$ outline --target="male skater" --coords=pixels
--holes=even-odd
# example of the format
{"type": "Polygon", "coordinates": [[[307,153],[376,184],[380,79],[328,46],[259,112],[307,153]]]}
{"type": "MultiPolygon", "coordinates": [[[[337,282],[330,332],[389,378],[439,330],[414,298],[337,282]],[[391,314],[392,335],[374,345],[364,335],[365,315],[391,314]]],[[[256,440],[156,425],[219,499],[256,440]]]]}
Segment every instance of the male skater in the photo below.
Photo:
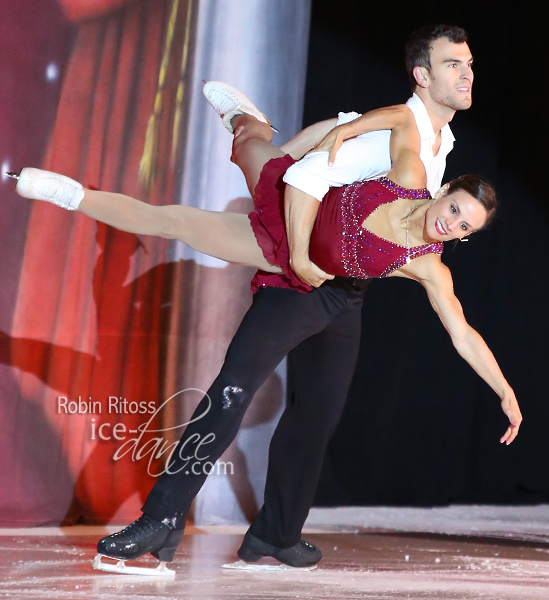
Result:
{"type": "MultiPolygon", "coordinates": [[[[296,391],[281,418],[271,442],[264,505],[247,533],[237,555],[248,563],[270,555],[288,566],[311,567],[321,559],[321,550],[299,538],[315,493],[325,449],[339,419],[355,367],[359,345],[361,308],[367,282],[343,278],[331,279],[308,259],[308,242],[319,202],[330,186],[383,175],[390,171],[389,131],[360,136],[343,144],[333,168],[328,168],[326,153],[312,153],[286,171],[287,187],[288,233],[293,269],[303,281],[317,288],[306,294],[276,286],[276,275],[271,275],[269,283],[257,291],[251,306],[230,345],[223,368],[194,414],[204,416],[188,426],[181,439],[168,470],[155,484],[145,503],[142,516],[124,530],[102,539],[98,545],[99,555],[128,560],[150,552],[161,561],[171,561],[183,533],[185,517],[206,476],[203,470],[191,468],[205,454],[213,463],[235,437],[245,411],[257,389],[287,353],[296,391]],[[197,451],[197,442],[213,432],[215,440],[197,451]]],[[[465,31],[458,27],[434,26],[413,33],[406,48],[406,65],[415,95],[407,102],[416,119],[421,139],[421,156],[428,174],[428,189],[434,194],[440,186],[446,158],[454,142],[448,124],[456,112],[471,106],[472,62],[465,31]]],[[[253,136],[237,125],[237,115],[247,113],[266,121],[249,100],[229,86],[213,84],[205,91],[211,104],[222,114],[230,132],[237,126],[233,158],[236,163],[245,155],[245,145],[253,142],[253,136]]],[[[286,147],[293,154],[306,138],[305,152],[324,136],[325,126],[304,133],[286,147]]],[[[360,120],[356,120],[356,132],[360,134],[360,120]]]]}

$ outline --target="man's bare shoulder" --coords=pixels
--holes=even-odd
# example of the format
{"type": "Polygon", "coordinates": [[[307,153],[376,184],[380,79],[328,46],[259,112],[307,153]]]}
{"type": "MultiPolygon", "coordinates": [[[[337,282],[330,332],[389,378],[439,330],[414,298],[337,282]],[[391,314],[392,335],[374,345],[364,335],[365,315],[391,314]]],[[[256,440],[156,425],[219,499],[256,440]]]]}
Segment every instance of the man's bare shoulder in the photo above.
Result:
{"type": "Polygon", "coordinates": [[[398,104],[378,109],[379,112],[384,112],[391,113],[391,117],[394,119],[396,125],[399,127],[411,126],[411,125],[415,126],[416,123],[414,115],[410,108],[405,104],[398,104]]]}
{"type": "Polygon", "coordinates": [[[403,128],[408,128],[418,132],[418,128],[416,118],[412,110],[405,104],[399,106],[399,111],[401,115],[403,128]]]}

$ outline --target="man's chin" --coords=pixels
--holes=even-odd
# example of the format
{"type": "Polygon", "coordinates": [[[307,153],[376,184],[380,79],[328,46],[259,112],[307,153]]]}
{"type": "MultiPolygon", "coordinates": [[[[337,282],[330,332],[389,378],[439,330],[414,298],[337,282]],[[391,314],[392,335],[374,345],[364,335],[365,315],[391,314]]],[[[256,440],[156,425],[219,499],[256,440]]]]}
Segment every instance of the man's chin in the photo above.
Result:
{"type": "Polygon", "coordinates": [[[454,107],[452,107],[456,110],[466,110],[470,108],[472,104],[472,100],[471,96],[466,98],[460,99],[456,102],[454,107]]]}

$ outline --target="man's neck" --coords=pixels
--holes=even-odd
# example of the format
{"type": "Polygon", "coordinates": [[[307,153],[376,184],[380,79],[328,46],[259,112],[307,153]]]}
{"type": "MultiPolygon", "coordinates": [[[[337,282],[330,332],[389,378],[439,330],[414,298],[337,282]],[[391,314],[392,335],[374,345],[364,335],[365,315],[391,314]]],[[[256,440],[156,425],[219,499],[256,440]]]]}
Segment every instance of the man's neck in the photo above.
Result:
{"type": "Polygon", "coordinates": [[[416,88],[415,93],[422,101],[425,106],[435,133],[438,137],[442,128],[450,122],[455,114],[456,111],[448,107],[435,102],[431,98],[426,91],[421,88],[416,88]]]}

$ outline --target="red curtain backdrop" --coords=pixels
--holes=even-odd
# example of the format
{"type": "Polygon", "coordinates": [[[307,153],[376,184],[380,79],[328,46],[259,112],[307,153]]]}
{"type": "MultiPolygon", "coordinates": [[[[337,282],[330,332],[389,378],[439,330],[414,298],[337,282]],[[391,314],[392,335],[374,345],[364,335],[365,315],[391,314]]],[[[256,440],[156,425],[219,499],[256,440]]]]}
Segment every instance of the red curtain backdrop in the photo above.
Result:
{"type": "MultiPolygon", "coordinates": [[[[12,181],[0,177],[1,204],[0,319],[0,482],[0,527],[82,522],[123,524],[134,520],[174,441],[202,395],[198,392],[182,392],[157,416],[150,414],[167,399],[189,388],[208,389],[223,361],[226,348],[251,300],[251,269],[205,261],[171,242],[126,234],[46,203],[26,201],[15,195],[12,181]],[[148,434],[138,435],[148,421],[148,434]]],[[[0,20],[0,48],[14,60],[0,62],[0,127],[0,165],[6,170],[36,165],[72,176],[88,186],[130,194],[152,204],[183,203],[215,210],[249,211],[251,203],[239,170],[227,160],[232,141],[202,97],[200,79],[227,79],[249,91],[278,123],[284,123],[286,139],[298,130],[301,119],[309,8],[308,2],[240,1],[236,4],[191,0],[43,0],[31,11],[20,11],[8,0],[0,0],[6,20],[0,20]],[[248,22],[239,18],[246,9],[248,22]]],[[[283,405],[285,376],[283,368],[259,390],[237,441],[222,458],[234,464],[234,475],[209,477],[195,513],[200,522],[252,519],[261,503],[269,440],[283,405]]]]}
{"type": "MultiPolygon", "coordinates": [[[[150,455],[137,462],[128,454],[116,462],[112,457],[125,440],[137,437],[135,431],[152,417],[150,413],[162,402],[165,357],[168,351],[172,273],[168,244],[161,239],[141,238],[102,226],[87,218],[38,201],[32,204],[11,333],[3,336],[2,361],[16,368],[20,394],[12,400],[13,430],[6,432],[11,463],[0,522],[4,525],[28,525],[77,521],[100,522],[133,520],[154,480],[147,471],[158,472],[158,460],[148,466],[150,455]],[[80,399],[76,414],[66,414],[80,399]]],[[[66,0],[61,3],[74,28],[73,43],[64,76],[58,107],[42,167],[72,176],[87,185],[125,193],[154,204],[173,203],[173,153],[177,94],[188,35],[189,3],[166,0],[66,0]],[[156,139],[151,158],[155,177],[147,191],[140,185],[138,174],[146,140],[156,139]],[[159,81],[161,64],[166,67],[164,82],[159,81]]],[[[149,428],[159,428],[161,417],[155,417],[149,428]]],[[[148,449],[159,434],[151,433],[148,449]]]]}

